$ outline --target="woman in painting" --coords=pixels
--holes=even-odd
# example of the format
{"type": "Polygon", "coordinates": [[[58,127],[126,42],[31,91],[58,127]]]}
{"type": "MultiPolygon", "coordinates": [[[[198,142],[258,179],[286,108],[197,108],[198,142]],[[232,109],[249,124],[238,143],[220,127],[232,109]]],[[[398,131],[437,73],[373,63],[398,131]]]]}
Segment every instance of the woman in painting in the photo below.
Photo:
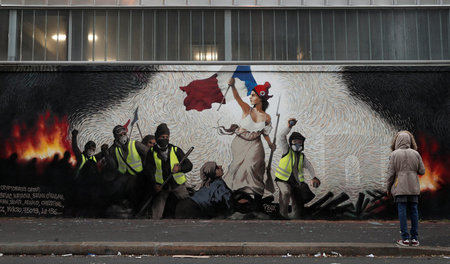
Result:
{"type": "Polygon", "coordinates": [[[227,173],[224,178],[230,188],[234,193],[234,197],[238,203],[242,205],[254,201],[252,209],[258,209],[265,187],[264,183],[265,163],[265,154],[261,138],[262,135],[271,149],[275,150],[275,144],[272,143],[269,137],[271,129],[271,117],[265,111],[269,105],[268,99],[272,97],[268,93],[271,84],[267,82],[263,85],[259,85],[255,86],[250,95],[250,103],[253,107],[243,101],[238,92],[235,86],[235,81],[232,77],[228,83],[231,86],[234,98],[242,109],[242,118],[239,125],[233,124],[228,130],[222,127],[221,134],[235,134],[231,147],[233,158],[227,173]]]}

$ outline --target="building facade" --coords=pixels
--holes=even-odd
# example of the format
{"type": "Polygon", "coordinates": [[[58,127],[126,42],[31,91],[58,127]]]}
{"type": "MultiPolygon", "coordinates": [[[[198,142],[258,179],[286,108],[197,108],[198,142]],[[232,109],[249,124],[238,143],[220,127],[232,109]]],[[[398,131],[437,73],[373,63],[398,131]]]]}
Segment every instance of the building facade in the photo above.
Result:
{"type": "Polygon", "coordinates": [[[366,0],[354,1],[290,1],[286,0],[252,1],[215,1],[211,0],[185,1],[117,1],[113,0],[95,1],[1,1],[1,32],[2,39],[0,57],[2,61],[218,61],[287,61],[291,62],[340,61],[436,61],[449,59],[449,3],[442,1],[405,0],[371,1],[366,0]]]}

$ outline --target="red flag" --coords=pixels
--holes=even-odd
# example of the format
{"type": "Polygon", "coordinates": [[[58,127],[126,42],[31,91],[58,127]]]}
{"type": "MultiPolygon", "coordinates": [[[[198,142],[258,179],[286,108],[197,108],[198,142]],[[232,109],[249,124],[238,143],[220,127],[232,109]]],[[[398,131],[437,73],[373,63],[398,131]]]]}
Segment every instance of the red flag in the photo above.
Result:
{"type": "MultiPolygon", "coordinates": [[[[222,93],[218,85],[217,74],[213,74],[209,79],[198,80],[192,81],[189,85],[179,88],[183,91],[187,93],[187,97],[183,100],[187,111],[194,109],[200,111],[211,108],[212,103],[220,103],[224,98],[222,93]]],[[[223,102],[225,105],[225,100],[223,102]]]]}

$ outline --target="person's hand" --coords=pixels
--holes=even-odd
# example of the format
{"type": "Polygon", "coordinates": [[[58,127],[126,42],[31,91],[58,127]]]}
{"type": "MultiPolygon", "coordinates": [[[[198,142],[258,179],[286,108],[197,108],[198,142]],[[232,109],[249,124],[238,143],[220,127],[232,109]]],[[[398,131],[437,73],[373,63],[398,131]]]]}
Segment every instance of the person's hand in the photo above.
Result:
{"type": "Polygon", "coordinates": [[[154,188],[156,193],[159,193],[162,189],[162,185],[158,184],[156,184],[154,188]]]}
{"type": "Polygon", "coordinates": [[[312,180],[312,184],[314,188],[318,188],[319,187],[321,183],[319,179],[316,177],[315,176],[312,180]]]}
{"type": "Polygon", "coordinates": [[[228,82],[229,87],[230,86],[234,86],[235,84],[235,79],[234,78],[230,78],[228,82]]]}
{"type": "Polygon", "coordinates": [[[270,144],[269,145],[270,149],[273,151],[277,150],[276,149],[276,144],[272,143],[270,144]]]}
{"type": "Polygon", "coordinates": [[[386,195],[388,199],[392,198],[392,195],[390,191],[387,191],[386,195]]]}
{"type": "Polygon", "coordinates": [[[78,135],[79,131],[75,129],[73,130],[72,131],[72,136],[75,137],[78,135]]]}
{"type": "Polygon", "coordinates": [[[176,163],[178,164],[175,164],[173,169],[172,172],[175,173],[179,173],[177,172],[181,171],[181,167],[180,164],[176,163]]]}
{"type": "Polygon", "coordinates": [[[294,118],[290,118],[288,121],[288,127],[291,128],[297,123],[297,120],[294,118]]]}

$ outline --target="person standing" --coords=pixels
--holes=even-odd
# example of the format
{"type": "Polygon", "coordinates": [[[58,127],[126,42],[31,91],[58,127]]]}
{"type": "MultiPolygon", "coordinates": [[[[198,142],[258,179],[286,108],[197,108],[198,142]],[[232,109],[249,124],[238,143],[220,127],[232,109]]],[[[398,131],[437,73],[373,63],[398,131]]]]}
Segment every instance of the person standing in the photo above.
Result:
{"type": "MultiPolygon", "coordinates": [[[[72,150],[75,155],[77,162],[77,168],[73,179],[67,179],[64,185],[67,186],[65,193],[67,193],[68,200],[68,204],[73,204],[73,208],[75,216],[95,216],[100,209],[98,196],[101,191],[99,191],[100,183],[99,167],[98,164],[105,156],[107,152],[108,145],[104,143],[101,147],[102,152],[95,154],[96,148],[95,142],[89,141],[85,144],[83,153],[78,146],[78,130],[74,129],[72,132],[72,150]]],[[[65,152],[64,158],[60,162],[62,168],[69,166],[70,152],[68,158],[65,152]]]]}
{"type": "Polygon", "coordinates": [[[421,157],[417,150],[417,145],[413,136],[409,131],[399,131],[396,135],[391,146],[393,151],[390,155],[387,176],[387,193],[388,197],[393,196],[398,208],[398,215],[400,223],[401,235],[401,239],[397,240],[397,244],[403,246],[419,246],[418,233],[418,200],[420,193],[420,187],[418,174],[421,175],[425,174],[425,168],[421,157]],[[411,229],[409,234],[407,227],[407,209],[409,208],[411,216],[411,229]]]}
{"type": "Polygon", "coordinates": [[[96,146],[95,142],[91,141],[87,142],[84,147],[84,151],[82,153],[78,146],[78,135],[79,131],[75,129],[73,130],[72,131],[72,150],[75,155],[77,162],[77,172],[75,177],[77,177],[79,173],[82,169],[86,163],[86,162],[90,160],[94,162],[95,163],[97,163],[97,161],[101,160],[104,155],[104,150],[108,148],[108,144],[103,144],[101,148],[102,152],[96,154],[95,152],[96,150],[96,146]]]}
{"type": "Polygon", "coordinates": [[[283,154],[275,173],[276,178],[275,181],[279,189],[279,214],[284,219],[288,219],[288,209],[290,200],[292,199],[292,206],[296,217],[299,217],[305,203],[309,202],[314,197],[304,179],[304,169],[307,169],[311,173],[313,187],[318,188],[320,185],[320,181],[315,175],[314,168],[310,162],[303,153],[305,137],[297,132],[293,132],[290,136],[288,141],[287,136],[292,128],[298,121],[292,117],[288,122],[288,127],[281,133],[278,144],[282,150],[283,154]],[[310,198],[305,198],[306,196],[310,196],[310,198]]]}
{"type": "Polygon", "coordinates": [[[121,125],[117,125],[113,130],[114,142],[108,151],[109,154],[105,165],[110,169],[116,170],[120,176],[117,183],[120,185],[123,192],[123,202],[124,206],[129,207],[133,210],[137,210],[142,198],[143,190],[140,185],[142,181],[143,164],[148,150],[148,147],[140,142],[135,140],[130,140],[128,137],[126,128],[121,125]]]}
{"type": "Polygon", "coordinates": [[[242,118],[239,125],[234,124],[229,128],[220,127],[221,134],[236,135],[231,144],[231,149],[233,158],[227,173],[224,177],[225,181],[230,188],[234,192],[237,202],[241,204],[247,204],[252,203],[251,208],[261,209],[260,203],[265,189],[264,179],[265,169],[265,153],[261,138],[263,137],[271,149],[275,150],[276,146],[270,141],[269,134],[272,128],[270,115],[265,112],[269,105],[268,99],[272,97],[269,93],[270,84],[268,81],[263,85],[258,85],[254,87],[250,95],[250,103],[253,107],[243,101],[238,92],[235,86],[235,81],[232,77],[228,83],[231,86],[234,98],[242,109],[242,118]]]}
{"type": "Polygon", "coordinates": [[[186,158],[182,164],[178,163],[185,155],[182,149],[169,143],[170,137],[170,131],[166,123],[162,123],[157,128],[155,133],[156,145],[148,151],[147,157],[145,163],[145,174],[149,181],[151,181],[156,195],[152,204],[152,219],[162,219],[166,201],[170,193],[173,193],[179,200],[190,197],[188,191],[185,185],[186,179],[185,173],[191,171],[193,166],[189,159],[186,158]],[[167,179],[168,181],[163,188],[162,185],[167,179]]]}

